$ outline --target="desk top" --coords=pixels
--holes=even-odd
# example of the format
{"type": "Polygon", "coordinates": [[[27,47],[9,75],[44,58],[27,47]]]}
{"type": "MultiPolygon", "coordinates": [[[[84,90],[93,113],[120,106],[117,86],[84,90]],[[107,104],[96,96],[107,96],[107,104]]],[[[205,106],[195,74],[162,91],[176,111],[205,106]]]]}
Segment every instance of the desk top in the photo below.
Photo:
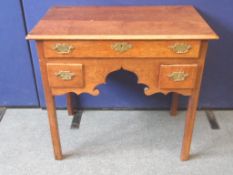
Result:
{"type": "Polygon", "coordinates": [[[68,7],[52,7],[47,13],[39,22],[32,31],[28,34],[27,39],[43,40],[52,39],[66,39],[70,40],[79,39],[92,39],[97,40],[114,39],[157,40],[190,39],[206,40],[213,39],[218,39],[218,37],[215,33],[204,20],[195,9],[194,7],[190,6],[107,6],[96,6],[94,7],[74,6],[68,7]]]}

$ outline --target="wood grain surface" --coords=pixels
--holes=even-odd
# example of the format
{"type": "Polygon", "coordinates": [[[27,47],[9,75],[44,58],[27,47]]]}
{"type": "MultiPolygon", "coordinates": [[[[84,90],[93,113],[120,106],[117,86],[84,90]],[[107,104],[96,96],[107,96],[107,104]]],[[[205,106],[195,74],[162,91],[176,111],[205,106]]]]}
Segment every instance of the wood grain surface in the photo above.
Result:
{"type": "Polygon", "coordinates": [[[215,33],[198,13],[194,7],[190,6],[131,6],[97,7],[73,6],[75,7],[52,7],[47,13],[39,22],[33,30],[28,34],[27,39],[34,39],[38,40],[45,39],[110,39],[142,39],[146,40],[157,39],[217,39],[218,37],[215,33]]]}

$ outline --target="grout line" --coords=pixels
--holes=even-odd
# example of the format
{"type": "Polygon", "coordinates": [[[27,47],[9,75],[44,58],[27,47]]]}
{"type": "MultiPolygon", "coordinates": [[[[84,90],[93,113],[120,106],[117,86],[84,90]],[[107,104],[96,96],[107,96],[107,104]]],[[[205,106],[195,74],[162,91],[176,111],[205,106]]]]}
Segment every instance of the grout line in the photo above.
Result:
{"type": "Polygon", "coordinates": [[[71,125],[71,129],[79,129],[81,121],[81,116],[82,118],[83,111],[78,111],[75,115],[74,113],[73,119],[71,125]]]}
{"type": "Polygon", "coordinates": [[[1,122],[6,111],[6,108],[5,107],[1,107],[0,110],[0,122],[1,122]]]}
{"type": "Polygon", "coordinates": [[[211,129],[216,129],[214,130],[219,129],[220,129],[219,125],[215,116],[214,112],[211,110],[206,110],[205,112],[210,125],[211,129]]]}

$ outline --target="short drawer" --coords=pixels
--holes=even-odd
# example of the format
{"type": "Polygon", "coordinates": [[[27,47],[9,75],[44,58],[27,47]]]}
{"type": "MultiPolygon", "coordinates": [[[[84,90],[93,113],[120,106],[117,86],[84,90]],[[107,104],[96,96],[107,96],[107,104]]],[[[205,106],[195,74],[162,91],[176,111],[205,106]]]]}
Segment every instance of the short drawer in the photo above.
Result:
{"type": "Polygon", "coordinates": [[[197,64],[189,64],[185,65],[181,64],[182,65],[160,65],[159,80],[159,85],[160,89],[189,89],[194,88],[196,80],[198,67],[197,64]]]}
{"type": "Polygon", "coordinates": [[[93,57],[103,57],[101,58],[110,57],[153,57],[168,58],[172,57],[177,58],[198,58],[199,54],[200,46],[200,41],[194,40],[186,41],[44,41],[44,51],[45,57],[49,58],[66,57],[74,58],[75,57],[86,57],[84,58],[93,57]]]}
{"type": "Polygon", "coordinates": [[[83,69],[83,65],[81,64],[66,64],[60,63],[62,64],[54,63],[47,63],[47,67],[48,77],[50,87],[59,88],[65,88],[78,87],[80,88],[84,86],[83,69]]]}

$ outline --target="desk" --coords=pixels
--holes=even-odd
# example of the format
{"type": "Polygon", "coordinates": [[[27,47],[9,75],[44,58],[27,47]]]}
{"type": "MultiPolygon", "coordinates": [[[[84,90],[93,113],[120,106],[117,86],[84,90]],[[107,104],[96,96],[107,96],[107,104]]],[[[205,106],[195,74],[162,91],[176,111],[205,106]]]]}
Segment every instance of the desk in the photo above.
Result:
{"type": "Polygon", "coordinates": [[[217,39],[219,38],[192,6],[134,6],[120,7],[52,7],[27,36],[27,39],[36,40],[43,83],[46,100],[54,153],[56,159],[62,159],[62,153],[59,135],[54,98],[55,95],[67,94],[67,106],[69,113],[72,113],[71,98],[71,93],[81,94],[82,93],[88,93],[95,96],[99,94],[99,90],[95,86],[105,83],[107,75],[112,72],[123,68],[136,74],[138,78],[138,83],[147,85],[144,91],[145,95],[151,95],[155,93],[160,93],[167,94],[173,91],[173,98],[171,108],[171,114],[175,114],[177,110],[178,100],[178,93],[189,97],[188,107],[185,125],[183,141],[181,153],[181,160],[188,160],[199,94],[206,53],[207,51],[208,40],[217,39]]]}

